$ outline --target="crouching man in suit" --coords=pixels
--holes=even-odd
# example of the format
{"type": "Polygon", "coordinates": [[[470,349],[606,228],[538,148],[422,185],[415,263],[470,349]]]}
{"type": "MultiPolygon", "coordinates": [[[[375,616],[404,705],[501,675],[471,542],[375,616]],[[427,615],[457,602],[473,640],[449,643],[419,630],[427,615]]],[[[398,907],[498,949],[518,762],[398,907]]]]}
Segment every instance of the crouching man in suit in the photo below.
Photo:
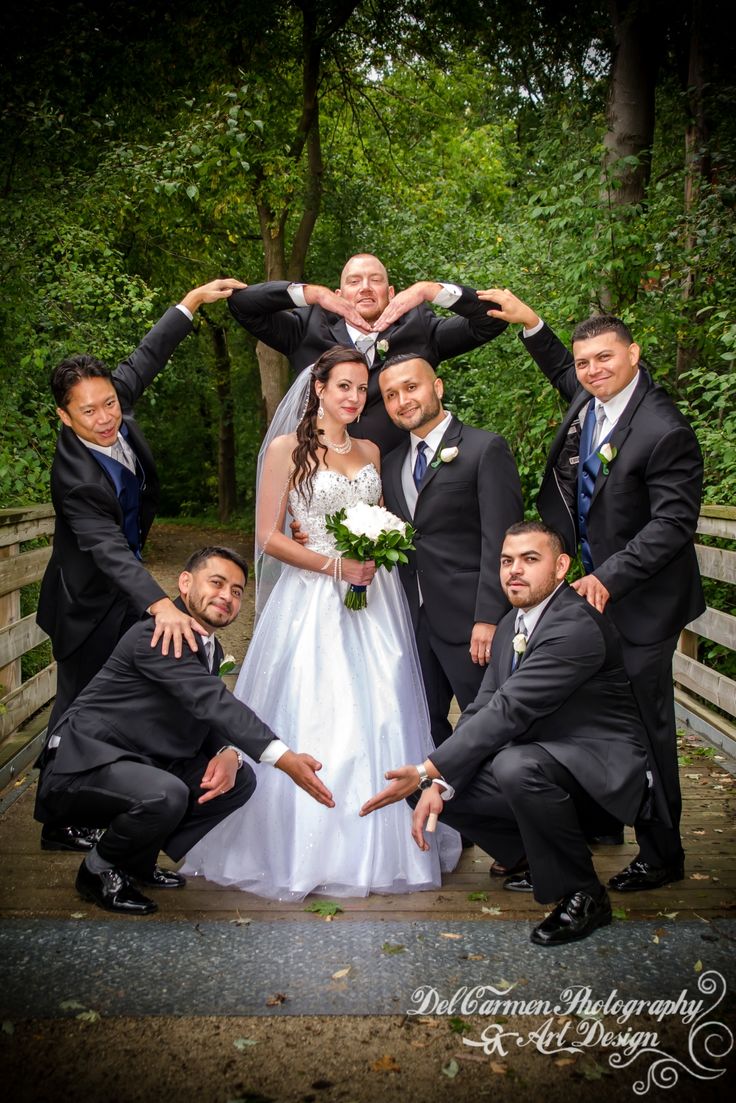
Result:
{"type": "Polygon", "coordinates": [[[512,869],[526,854],[529,869],[507,879],[504,888],[533,892],[539,903],[558,902],[549,916],[532,931],[531,940],[540,945],[554,945],[583,938],[612,920],[609,898],[595,871],[585,836],[600,810],[630,824],[639,813],[647,791],[646,762],[637,710],[622,663],[619,640],[612,624],[563,581],[571,562],[557,533],[538,522],[521,522],[507,530],[501,554],[501,582],[513,608],[498,625],[490,663],[477,698],[462,715],[452,736],[418,766],[406,765],[385,774],[392,784],[363,805],[362,815],[423,789],[415,809],[412,834],[421,849],[429,848],[423,833],[430,814],[438,815],[512,869]]]}
{"type": "Polygon", "coordinates": [[[320,803],[334,807],[332,796],[316,775],[322,765],[309,755],[292,753],[255,714],[232,695],[217,674],[222,654],[213,632],[233,622],[239,611],[248,568],[239,556],[228,548],[208,547],[191,556],[179,578],[180,597],[175,604],[212,634],[199,638],[197,653],[185,648],[180,658],[150,646],[156,623],[152,618],[135,624],[121,639],[109,659],[56,725],[47,742],[34,815],[41,821],[106,823],[107,828],[80,866],[75,885],[81,896],[110,911],[139,915],[154,912],[157,906],[132,882],[158,888],[177,888],[186,883],[180,874],[162,869],[155,862],[162,849],[176,862],[219,822],[247,801],[255,789],[255,776],[244,756],[280,768],[320,803]]]}

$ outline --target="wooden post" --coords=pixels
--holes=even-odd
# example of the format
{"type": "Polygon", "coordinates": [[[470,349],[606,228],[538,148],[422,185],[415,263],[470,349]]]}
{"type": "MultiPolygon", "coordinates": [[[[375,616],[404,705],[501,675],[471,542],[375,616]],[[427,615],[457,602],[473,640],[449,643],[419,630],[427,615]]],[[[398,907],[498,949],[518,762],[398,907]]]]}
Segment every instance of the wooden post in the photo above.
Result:
{"type": "MultiPolygon", "coordinates": [[[[0,629],[16,622],[20,619],[20,590],[16,590],[0,597],[0,629]]],[[[21,659],[17,658],[0,670],[0,697],[5,696],[21,685],[21,659]]],[[[20,547],[18,543],[0,547],[0,559],[5,559],[19,554],[20,547]]]]}

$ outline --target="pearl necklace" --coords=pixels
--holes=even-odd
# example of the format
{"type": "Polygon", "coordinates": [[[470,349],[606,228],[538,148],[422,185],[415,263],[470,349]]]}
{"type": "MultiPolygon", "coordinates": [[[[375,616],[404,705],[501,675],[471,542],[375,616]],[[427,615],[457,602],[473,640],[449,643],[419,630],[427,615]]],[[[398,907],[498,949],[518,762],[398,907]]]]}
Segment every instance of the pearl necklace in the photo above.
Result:
{"type": "Polygon", "coordinates": [[[322,439],[321,443],[328,448],[333,450],[338,454],[346,454],[350,452],[352,448],[352,439],[345,430],[345,438],[343,442],[338,444],[330,441],[322,434],[322,439]]]}

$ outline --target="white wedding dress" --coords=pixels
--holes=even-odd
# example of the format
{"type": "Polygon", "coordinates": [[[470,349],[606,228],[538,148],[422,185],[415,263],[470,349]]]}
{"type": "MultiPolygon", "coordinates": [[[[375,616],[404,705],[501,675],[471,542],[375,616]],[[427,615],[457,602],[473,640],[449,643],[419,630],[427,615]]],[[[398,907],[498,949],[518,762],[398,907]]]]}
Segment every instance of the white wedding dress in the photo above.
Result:
{"type": "MultiPolygon", "coordinates": [[[[347,587],[322,574],[285,566],[258,621],[234,692],[294,750],[309,753],[322,763],[321,779],[332,792],[335,808],[321,806],[277,768],[256,764],[257,789],[247,804],[216,827],[188,853],[183,871],[271,898],[298,900],[312,892],[334,896],[366,896],[369,892],[396,893],[439,887],[442,869],[452,869],[460,856],[460,835],[440,825],[428,852],[421,852],[411,837],[411,811],[403,800],[361,819],[357,813],[364,802],[387,784],[384,771],[397,766],[422,762],[432,748],[427,710],[411,624],[397,571],[378,570],[367,592],[367,609],[352,612],[342,603],[347,587]]],[[[381,494],[380,477],[371,463],[350,478],[322,469],[315,474],[311,504],[291,490],[288,507],[309,537],[309,548],[334,557],[335,541],[325,528],[325,516],[357,502],[377,503],[381,494]]]]}

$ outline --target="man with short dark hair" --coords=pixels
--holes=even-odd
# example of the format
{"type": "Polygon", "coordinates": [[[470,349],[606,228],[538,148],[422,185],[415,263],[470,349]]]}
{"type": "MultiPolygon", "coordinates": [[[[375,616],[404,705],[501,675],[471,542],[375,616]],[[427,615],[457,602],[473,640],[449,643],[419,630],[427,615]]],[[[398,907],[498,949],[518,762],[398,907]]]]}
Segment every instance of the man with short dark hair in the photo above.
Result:
{"type": "Polygon", "coordinates": [[[191,557],[180,575],[176,608],[202,625],[207,636],[198,636],[196,653],[186,648],[180,658],[151,645],[156,623],[149,617],[129,629],[102,668],[52,730],[44,754],[34,815],[42,822],[91,822],[108,826],[80,867],[75,885],[81,896],[108,910],[135,916],[155,912],[156,904],[138,890],[137,884],[159,888],[183,887],[184,877],[155,864],[161,849],[177,862],[213,827],[247,800],[255,788],[255,776],[244,757],[274,765],[322,804],[334,807],[331,795],[316,775],[322,765],[308,755],[292,753],[248,707],[237,700],[217,676],[222,652],[213,634],[238,616],[248,569],[238,554],[224,547],[206,547],[191,557]]]}
{"type": "Polygon", "coordinates": [[[379,383],[389,417],[404,433],[404,441],[383,460],[382,479],[386,507],[416,527],[415,549],[399,569],[409,605],[428,703],[433,741],[439,746],[453,731],[447,715],[454,695],[462,710],[475,698],[490,658],[495,627],[509,606],[499,581],[497,565],[505,529],[524,516],[519,475],[507,442],[498,434],[468,426],[443,408],[444,385],[429,362],[414,353],[390,357],[380,371],[379,383]]]}
{"type": "Polygon", "coordinates": [[[526,854],[528,869],[506,879],[505,889],[533,892],[539,903],[558,902],[549,916],[532,931],[532,942],[546,947],[581,939],[612,920],[607,890],[599,882],[581,825],[606,812],[630,823],[639,812],[646,793],[646,758],[639,736],[639,718],[621,658],[620,644],[613,625],[563,581],[571,563],[556,532],[538,522],[522,522],[507,530],[501,554],[500,579],[512,608],[498,626],[490,663],[475,701],[464,711],[452,735],[420,765],[408,765],[386,772],[390,785],[363,805],[361,816],[422,790],[414,813],[412,834],[421,850],[430,847],[423,834],[430,815],[438,816],[513,869],[526,854]]]}
{"type": "Polygon", "coordinates": [[[339,289],[333,291],[322,285],[273,280],[235,292],[228,306],[239,323],[265,344],[287,356],[296,374],[315,362],[323,352],[335,345],[355,346],[366,355],[369,366],[368,398],[360,419],[348,427],[351,436],[371,439],[384,455],[403,441],[403,433],[387,418],[378,384],[378,370],[386,355],[411,352],[429,361],[434,368],[442,361],[468,352],[499,336],[506,324],[488,316],[486,303],[481,303],[472,288],[431,280],[418,282],[396,294],[383,264],[376,256],[362,253],[349,258],[342,271],[339,289]],[[456,317],[439,317],[430,307],[429,303],[451,310],[456,317]]]}
{"type": "Polygon", "coordinates": [[[573,333],[572,355],[533,310],[506,289],[490,289],[478,295],[501,306],[490,311],[495,318],[523,324],[522,341],[546,377],[570,404],[550,451],[537,503],[540,516],[563,534],[567,551],[574,555],[579,544],[586,575],[572,584],[599,611],[607,610],[621,636],[624,663],[640,711],[654,783],[656,818],[635,824],[640,853],[632,863],[609,881],[609,887],[623,892],[651,889],[684,878],[684,857],[679,830],[682,803],[677,758],[672,662],[679,632],[706,608],[693,541],[699,515],[703,474],[702,457],[695,433],[662,386],[655,383],[640,360],[640,350],[624,322],[609,315],[593,316],[580,323],[573,333]]]}

